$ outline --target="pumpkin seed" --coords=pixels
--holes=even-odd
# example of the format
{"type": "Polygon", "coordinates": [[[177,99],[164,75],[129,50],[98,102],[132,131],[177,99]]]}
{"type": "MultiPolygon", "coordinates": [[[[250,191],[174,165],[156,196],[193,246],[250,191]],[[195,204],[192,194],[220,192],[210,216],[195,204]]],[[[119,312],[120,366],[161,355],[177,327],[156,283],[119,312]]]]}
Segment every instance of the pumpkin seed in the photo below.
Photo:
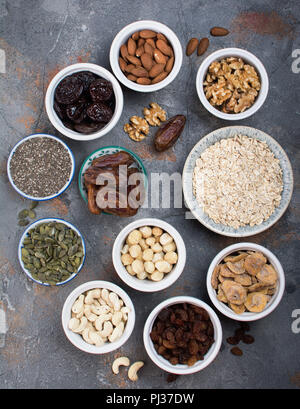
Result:
{"type": "Polygon", "coordinates": [[[30,222],[26,219],[21,218],[20,220],[19,218],[18,225],[21,226],[27,226],[29,223],[30,222]]]}
{"type": "Polygon", "coordinates": [[[18,218],[23,219],[27,217],[28,215],[28,210],[26,209],[21,210],[18,214],[18,218]]]}
{"type": "Polygon", "coordinates": [[[36,214],[34,210],[29,210],[28,213],[28,217],[31,217],[29,218],[34,219],[36,216],[36,214]]]}

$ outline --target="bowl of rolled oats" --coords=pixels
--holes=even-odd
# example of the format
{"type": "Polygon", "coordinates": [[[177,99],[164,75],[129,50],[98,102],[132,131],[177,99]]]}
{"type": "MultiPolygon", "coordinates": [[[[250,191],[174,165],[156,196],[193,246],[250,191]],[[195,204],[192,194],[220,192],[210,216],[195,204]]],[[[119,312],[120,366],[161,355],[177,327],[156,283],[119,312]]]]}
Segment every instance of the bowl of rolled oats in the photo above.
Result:
{"type": "Polygon", "coordinates": [[[238,120],[248,118],[259,110],[265,101],[268,93],[269,83],[268,76],[265,68],[261,61],[253,54],[245,50],[237,48],[226,48],[215,52],[211,54],[203,61],[198,70],[196,81],[196,87],[199,98],[204,107],[212,114],[222,119],[229,120],[238,120]]]}
{"type": "Polygon", "coordinates": [[[245,237],[254,235],[266,230],[276,223],[285,212],[291,200],[293,189],[293,173],[290,162],[284,150],[271,136],[257,129],[244,126],[231,126],[217,129],[204,137],[197,143],[188,156],[183,171],[183,189],[185,201],[193,216],[209,229],[219,234],[232,237],[245,237]]]}

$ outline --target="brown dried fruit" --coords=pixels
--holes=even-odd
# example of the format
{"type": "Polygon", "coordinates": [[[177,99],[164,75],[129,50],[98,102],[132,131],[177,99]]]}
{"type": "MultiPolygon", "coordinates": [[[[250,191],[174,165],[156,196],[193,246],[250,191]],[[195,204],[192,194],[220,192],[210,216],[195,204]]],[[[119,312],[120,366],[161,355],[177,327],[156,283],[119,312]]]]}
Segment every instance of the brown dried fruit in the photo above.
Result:
{"type": "Polygon", "coordinates": [[[245,334],[244,336],[243,334],[242,341],[246,344],[250,344],[254,343],[255,340],[253,336],[249,334],[245,334]]]}
{"type": "Polygon", "coordinates": [[[197,55],[200,56],[204,54],[205,53],[209,46],[209,39],[207,38],[202,38],[199,43],[197,50],[197,55]]]}
{"type": "Polygon", "coordinates": [[[251,292],[253,293],[249,293],[245,302],[245,305],[248,311],[253,312],[259,312],[263,311],[268,301],[268,296],[259,292],[251,292]]]}
{"type": "Polygon", "coordinates": [[[247,297],[247,293],[244,287],[234,281],[230,280],[225,280],[222,284],[222,291],[223,289],[225,295],[229,302],[233,304],[240,305],[244,303],[246,301],[247,297]]]}
{"type": "Polygon", "coordinates": [[[196,38],[191,38],[188,43],[186,49],[186,55],[189,56],[193,54],[196,49],[198,45],[199,40],[196,38]]]}
{"type": "Polygon", "coordinates": [[[164,151],[174,145],[181,134],[184,128],[186,121],[186,117],[183,115],[176,115],[164,123],[155,134],[155,138],[154,142],[156,150],[160,152],[164,151]]]}
{"type": "Polygon", "coordinates": [[[229,337],[226,339],[227,343],[229,343],[231,345],[237,345],[239,343],[239,339],[237,337],[231,336],[233,337],[229,337]]]}
{"type": "Polygon", "coordinates": [[[234,347],[230,350],[232,354],[237,356],[241,356],[243,355],[243,351],[239,348],[238,347],[234,347]]]}
{"type": "Polygon", "coordinates": [[[220,27],[213,27],[212,29],[211,27],[210,34],[213,36],[225,36],[229,34],[229,32],[226,28],[220,27]]]}

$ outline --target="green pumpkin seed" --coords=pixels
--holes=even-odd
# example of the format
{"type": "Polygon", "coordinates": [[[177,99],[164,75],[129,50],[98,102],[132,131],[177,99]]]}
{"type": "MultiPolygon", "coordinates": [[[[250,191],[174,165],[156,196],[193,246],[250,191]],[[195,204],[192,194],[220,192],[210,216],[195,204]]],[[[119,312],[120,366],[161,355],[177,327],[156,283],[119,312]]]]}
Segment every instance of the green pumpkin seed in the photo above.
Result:
{"type": "Polygon", "coordinates": [[[34,210],[29,210],[28,213],[28,217],[30,217],[32,219],[36,218],[36,214],[34,210]]]}
{"type": "Polygon", "coordinates": [[[27,217],[29,212],[27,209],[24,209],[18,213],[18,218],[23,219],[27,217]]]}
{"type": "Polygon", "coordinates": [[[20,220],[19,218],[18,225],[21,226],[27,226],[29,223],[30,222],[26,219],[21,218],[20,220]]]}

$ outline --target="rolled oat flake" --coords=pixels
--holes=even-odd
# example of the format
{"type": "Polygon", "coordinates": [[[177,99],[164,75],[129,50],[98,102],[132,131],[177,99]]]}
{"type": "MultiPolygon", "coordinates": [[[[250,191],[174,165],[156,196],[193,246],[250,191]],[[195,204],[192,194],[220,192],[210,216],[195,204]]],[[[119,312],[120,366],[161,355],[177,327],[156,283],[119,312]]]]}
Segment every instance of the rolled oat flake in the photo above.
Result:
{"type": "Polygon", "coordinates": [[[30,196],[40,198],[50,196],[60,191],[70,178],[72,165],[69,153],[65,147],[59,142],[51,138],[45,137],[38,137],[27,140],[18,146],[12,157],[10,164],[10,172],[14,183],[22,192],[30,196]]]}

